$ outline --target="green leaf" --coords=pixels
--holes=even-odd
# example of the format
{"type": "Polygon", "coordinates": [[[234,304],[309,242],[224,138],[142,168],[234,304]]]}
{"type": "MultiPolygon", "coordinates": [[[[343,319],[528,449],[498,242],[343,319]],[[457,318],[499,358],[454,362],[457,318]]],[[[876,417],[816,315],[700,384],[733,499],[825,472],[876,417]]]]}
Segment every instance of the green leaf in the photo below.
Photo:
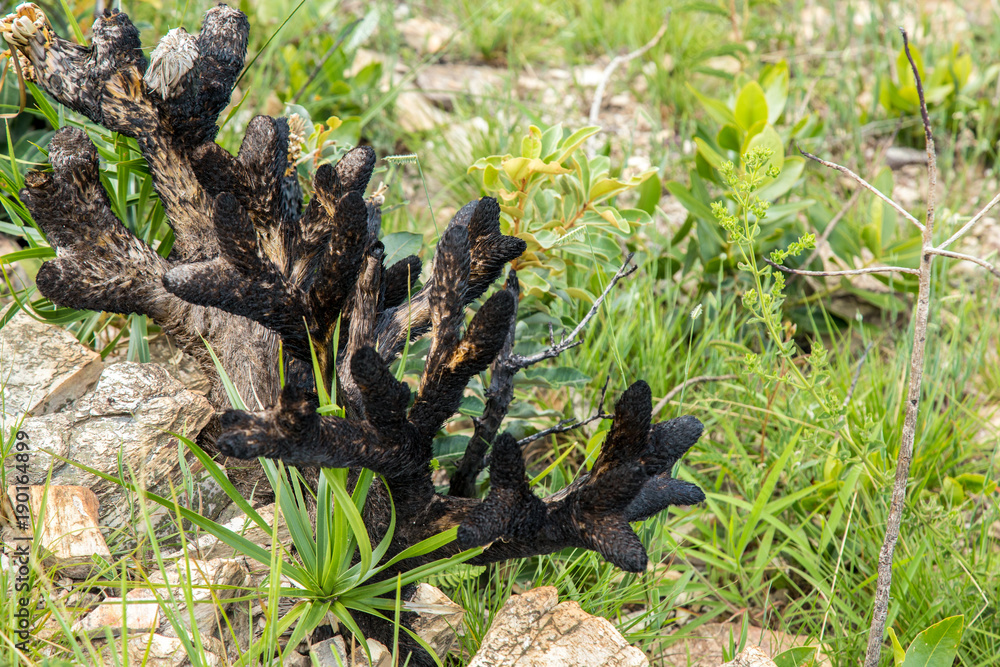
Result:
{"type": "MultiPolygon", "coordinates": [[[[758,196],[764,201],[775,202],[786,194],[795,186],[804,171],[805,159],[799,156],[790,156],[785,158],[780,174],[774,179],[762,186],[757,192],[758,196]]],[[[767,219],[771,219],[770,212],[767,219]]]]}
{"type": "Polygon", "coordinates": [[[754,500],[751,510],[743,524],[743,529],[735,548],[735,558],[740,559],[754,535],[757,526],[776,486],[779,478],[784,470],[798,442],[801,433],[800,429],[793,436],[789,438],[784,450],[777,460],[772,465],[754,500]]]}
{"type": "Polygon", "coordinates": [[[768,122],[768,103],[764,92],[759,83],[751,81],[742,88],[737,98],[734,113],[736,124],[744,130],[748,130],[755,124],[761,121],[768,122]]]}
{"type": "Polygon", "coordinates": [[[787,62],[782,61],[766,68],[760,78],[760,83],[764,90],[768,106],[768,122],[774,125],[781,116],[787,101],[789,86],[789,68],[787,62]]]}
{"type": "Polygon", "coordinates": [[[686,84],[688,89],[702,105],[711,118],[721,125],[736,123],[736,119],[732,110],[730,110],[726,104],[720,100],[706,96],[701,93],[689,83],[686,84]]]}
{"type": "Polygon", "coordinates": [[[484,402],[480,399],[474,396],[463,396],[458,409],[459,413],[463,415],[477,417],[482,416],[485,408],[484,402]]]}
{"type": "MultiPolygon", "coordinates": [[[[401,260],[409,256],[418,254],[423,245],[423,239],[422,235],[409,232],[398,232],[384,235],[381,240],[384,247],[384,266],[387,268],[401,260]]],[[[418,277],[413,275],[412,280],[415,283],[418,277]]]]}
{"type": "Polygon", "coordinates": [[[768,169],[771,165],[776,166],[778,169],[782,169],[784,162],[784,147],[782,139],[774,127],[769,124],[765,124],[760,131],[751,138],[748,143],[748,151],[758,146],[770,149],[773,154],[764,169],[768,169]]]}
{"type": "Polygon", "coordinates": [[[43,247],[30,248],[5,254],[0,257],[0,259],[10,264],[27,259],[48,259],[56,256],[56,251],[53,247],[41,246],[43,247]]]}
{"type": "Polygon", "coordinates": [[[906,655],[901,667],[952,667],[964,629],[964,616],[959,615],[947,618],[927,628],[917,635],[906,651],[906,655]]]}
{"type": "MultiPolygon", "coordinates": [[[[740,130],[736,125],[726,123],[719,131],[716,137],[716,141],[721,148],[737,152],[739,152],[743,143],[740,130]]],[[[706,156],[712,166],[718,168],[719,165],[715,164],[706,156]]],[[[696,137],[695,142],[699,141],[696,137]]]]}
{"type": "Polygon", "coordinates": [[[690,212],[700,220],[712,224],[717,224],[716,220],[709,206],[695,196],[679,182],[671,181],[665,184],[669,192],[690,212]]]}
{"type": "Polygon", "coordinates": [[[561,164],[564,161],[583,144],[586,140],[600,131],[600,127],[588,126],[578,130],[562,141],[557,157],[553,162],[561,164]]]}
{"type": "Polygon", "coordinates": [[[901,666],[905,659],[905,652],[898,640],[893,628],[889,627],[888,632],[892,646],[894,663],[894,667],[901,667],[901,666]]]}
{"type": "Polygon", "coordinates": [[[658,175],[653,175],[655,176],[645,179],[639,187],[639,199],[635,207],[652,216],[662,196],[662,183],[658,175]]]}
{"type": "Polygon", "coordinates": [[[777,667],[807,667],[812,664],[815,655],[818,649],[815,647],[803,646],[805,647],[795,647],[782,652],[771,659],[777,667]]]}
{"type": "Polygon", "coordinates": [[[955,481],[961,485],[967,492],[977,494],[982,493],[987,483],[987,479],[985,475],[973,473],[964,473],[954,477],[955,481]]]}
{"type": "Polygon", "coordinates": [[[529,130],[529,133],[522,138],[521,149],[521,156],[534,159],[540,158],[542,150],[541,132],[536,126],[532,125],[529,130]]]}
{"type": "Polygon", "coordinates": [[[697,153],[704,158],[707,163],[711,165],[714,169],[718,169],[722,166],[726,159],[716,151],[704,140],[699,137],[695,137],[694,141],[697,147],[697,153]]]}

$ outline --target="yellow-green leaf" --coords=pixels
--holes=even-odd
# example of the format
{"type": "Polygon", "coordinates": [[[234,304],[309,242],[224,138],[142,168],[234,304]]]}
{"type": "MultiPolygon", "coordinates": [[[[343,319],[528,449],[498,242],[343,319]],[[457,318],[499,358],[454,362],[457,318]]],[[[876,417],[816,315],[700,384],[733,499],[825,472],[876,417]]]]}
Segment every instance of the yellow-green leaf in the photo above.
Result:
{"type": "Polygon", "coordinates": [[[752,81],[743,86],[738,96],[734,111],[737,125],[748,131],[754,124],[762,120],[766,122],[768,118],[768,106],[765,94],[759,83],[752,81]]]}
{"type": "Polygon", "coordinates": [[[784,166],[784,148],[782,140],[773,126],[766,124],[761,131],[751,138],[748,144],[748,151],[758,146],[770,149],[772,153],[771,157],[765,169],[769,169],[772,165],[780,169],[784,166]]]}

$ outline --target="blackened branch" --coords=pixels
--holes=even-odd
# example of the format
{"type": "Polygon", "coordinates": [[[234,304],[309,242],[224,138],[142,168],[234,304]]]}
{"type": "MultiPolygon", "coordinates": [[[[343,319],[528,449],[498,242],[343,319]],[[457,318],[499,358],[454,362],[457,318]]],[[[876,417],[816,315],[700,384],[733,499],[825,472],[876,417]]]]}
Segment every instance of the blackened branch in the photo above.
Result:
{"type": "Polygon", "coordinates": [[[629,253],[622,265],[596,300],[586,315],[568,335],[563,335],[558,343],[551,344],[549,348],[530,356],[524,356],[512,354],[509,362],[520,369],[526,368],[543,360],[553,358],[565,351],[582,343],[579,337],[590,321],[597,313],[610,292],[621,279],[634,273],[639,268],[631,263],[635,253],[629,253]]]}

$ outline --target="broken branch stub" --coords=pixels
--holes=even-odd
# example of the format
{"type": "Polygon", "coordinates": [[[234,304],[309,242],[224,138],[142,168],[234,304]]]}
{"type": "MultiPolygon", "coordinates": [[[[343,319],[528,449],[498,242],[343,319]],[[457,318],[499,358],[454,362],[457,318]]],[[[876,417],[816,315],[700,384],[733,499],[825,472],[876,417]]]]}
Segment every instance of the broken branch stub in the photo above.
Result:
{"type": "MultiPolygon", "coordinates": [[[[251,411],[228,410],[220,418],[215,448],[240,460],[264,456],[298,466],[369,468],[382,476],[368,497],[363,515],[375,540],[388,530],[390,506],[396,508],[396,525],[386,559],[446,529],[457,528],[457,540],[432,553],[398,563],[378,574],[383,578],[472,546],[486,548],[472,563],[488,563],[578,547],[591,549],[627,571],[644,572],[648,555],[629,523],[647,518],[672,505],[691,505],[706,498],[699,487],[672,477],[671,467],[701,437],[702,425],[691,416],[653,425],[651,391],[643,381],[635,382],[618,399],[607,440],[592,470],[555,495],[541,499],[531,492],[519,443],[499,431],[512,399],[511,378],[520,368],[568,350],[595,310],[565,339],[538,358],[519,359],[511,352],[518,297],[516,274],[485,300],[466,325],[466,307],[482,298],[526,243],[501,232],[499,203],[488,197],[468,203],[454,216],[439,240],[428,282],[417,288],[420,261],[413,256],[386,269],[379,236],[381,196],[364,197],[377,158],[368,146],[352,149],[335,165],[322,165],[313,176],[313,197],[304,208],[294,166],[298,138],[288,119],[257,117],[250,124],[236,157],[214,143],[217,117],[227,103],[245,55],[248,25],[242,13],[221,5],[208,11],[198,35],[172,30],[145,60],[136,30],[125,14],[111,9],[94,23],[93,47],[78,46],[56,36],[36,6],[24,5],[0,23],[30,67],[29,77],[61,103],[108,128],[136,138],[177,240],[168,258],[161,257],[116,219],[100,181],[96,150],[83,131],[64,127],[51,141],[51,173],[30,173],[21,196],[59,254],[39,274],[38,289],[60,306],[145,314],[197,357],[208,375],[218,378],[203,340],[211,346],[251,411]],[[477,426],[477,448],[454,495],[438,494],[431,480],[432,440],[456,412],[470,378],[491,367],[496,381],[488,414],[477,426]],[[412,387],[396,379],[389,367],[408,341],[425,334],[432,338],[426,364],[411,405],[412,387]],[[346,416],[319,415],[313,370],[313,351],[325,386],[335,382],[346,416]],[[489,447],[491,488],[485,499],[470,497],[489,447]],[[283,390],[277,365],[279,341],[286,352],[283,390]]],[[[394,641],[390,624],[361,614],[361,629],[388,645],[394,641]]],[[[430,664],[428,655],[401,633],[402,653],[413,652],[412,664],[430,664]]],[[[209,397],[218,410],[228,405],[221,381],[217,379],[209,397]]],[[[632,271],[627,262],[609,286],[632,271]]]]}

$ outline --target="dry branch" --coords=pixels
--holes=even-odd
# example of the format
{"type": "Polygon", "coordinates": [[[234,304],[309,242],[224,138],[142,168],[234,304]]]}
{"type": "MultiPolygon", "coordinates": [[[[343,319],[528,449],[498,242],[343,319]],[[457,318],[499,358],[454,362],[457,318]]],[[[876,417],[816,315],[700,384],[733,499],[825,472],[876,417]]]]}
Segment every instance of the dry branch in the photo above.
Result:
{"type": "Polygon", "coordinates": [[[860,176],[848,168],[832,162],[825,160],[805,151],[800,151],[803,156],[827,167],[841,172],[857,183],[877,196],[894,209],[906,219],[912,223],[923,232],[924,225],[899,204],[873,186],[860,176]]]}

